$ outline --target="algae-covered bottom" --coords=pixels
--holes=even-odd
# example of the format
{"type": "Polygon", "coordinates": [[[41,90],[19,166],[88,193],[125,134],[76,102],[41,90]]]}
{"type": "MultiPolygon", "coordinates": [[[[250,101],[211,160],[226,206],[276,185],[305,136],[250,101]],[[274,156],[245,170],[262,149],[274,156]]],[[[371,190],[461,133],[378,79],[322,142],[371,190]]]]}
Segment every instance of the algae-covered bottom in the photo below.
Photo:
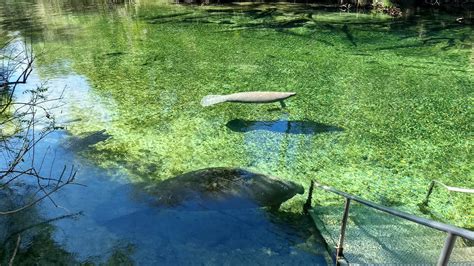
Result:
{"type": "MultiPolygon", "coordinates": [[[[45,47],[44,56],[38,60],[38,69],[44,78],[75,72],[84,76],[97,98],[96,102],[84,108],[71,103],[72,117],[81,120],[67,127],[73,135],[102,130],[112,137],[81,153],[102,167],[122,167],[135,180],[161,180],[187,172],[210,167],[242,167],[261,173],[278,176],[307,186],[311,178],[384,204],[416,212],[431,180],[436,179],[452,186],[469,187],[473,185],[470,96],[473,90],[473,69],[472,26],[458,23],[454,15],[427,12],[397,19],[375,14],[329,12],[314,6],[289,4],[212,6],[208,7],[166,5],[147,0],[134,4],[82,7],[65,2],[54,7],[40,0],[41,10],[50,10],[49,16],[34,11],[30,22],[41,26],[36,33],[39,47],[45,47]],[[227,103],[205,108],[200,105],[201,98],[210,94],[226,94],[251,90],[296,92],[297,96],[287,100],[287,109],[281,110],[278,104],[251,105],[227,103]]],[[[434,195],[428,216],[467,227],[473,227],[473,200],[471,196],[452,194],[439,190],[434,195]]],[[[305,197],[297,197],[285,207],[298,209],[305,197]]],[[[77,84],[68,84],[69,90],[74,90],[77,84]]]]}
{"type": "MultiPolygon", "coordinates": [[[[98,181],[116,178],[99,172],[117,172],[123,183],[154,183],[188,172],[211,167],[228,167],[241,168],[295,182],[306,187],[310,178],[381,203],[416,213],[432,178],[453,186],[468,187],[473,185],[472,158],[472,116],[473,66],[472,27],[456,22],[456,15],[427,12],[397,19],[373,14],[332,12],[314,6],[287,4],[251,4],[204,7],[169,5],[152,1],[136,1],[124,4],[104,4],[87,1],[59,1],[32,0],[19,2],[6,1],[0,4],[0,23],[2,31],[32,37],[34,50],[43,52],[36,62],[38,81],[50,80],[48,85],[52,91],[61,91],[65,86],[65,105],[55,114],[68,130],[61,146],[100,174],[81,176],[85,182],[99,182],[98,190],[62,199],[73,205],[75,201],[87,199],[82,207],[97,206],[91,203],[98,193],[97,205],[112,194],[107,192],[108,183],[98,181]],[[199,104],[203,96],[211,94],[227,94],[250,90],[263,91],[292,91],[298,94],[287,101],[285,110],[277,104],[253,104],[226,103],[205,108],[199,104]]],[[[440,190],[434,193],[426,216],[473,228],[473,197],[450,194],[440,190]]],[[[297,196],[281,207],[285,212],[299,213],[305,195],[297,196]]],[[[89,229],[93,235],[101,231],[94,221],[67,231],[89,229]]],[[[328,195],[316,194],[317,203],[329,205],[334,202],[328,195]]],[[[133,197],[124,197],[116,202],[133,204],[133,197]]],[[[119,237],[130,223],[114,230],[119,237]]],[[[100,250],[99,246],[84,245],[83,249],[100,250]]],[[[105,207],[118,212],[118,204],[105,207]]],[[[61,223],[61,228],[75,225],[68,222],[61,223]]],[[[63,241],[66,247],[76,239],[63,241]]]]}

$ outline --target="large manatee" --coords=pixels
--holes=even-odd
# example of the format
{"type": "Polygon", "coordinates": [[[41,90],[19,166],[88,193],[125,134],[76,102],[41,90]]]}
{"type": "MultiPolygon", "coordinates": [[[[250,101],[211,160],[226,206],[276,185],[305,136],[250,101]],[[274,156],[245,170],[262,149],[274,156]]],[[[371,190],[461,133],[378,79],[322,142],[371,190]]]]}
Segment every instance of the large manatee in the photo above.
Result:
{"type": "Polygon", "coordinates": [[[235,168],[208,168],[200,170],[189,172],[166,180],[147,188],[147,189],[158,206],[165,207],[179,207],[212,209],[227,208],[244,208],[266,206],[276,209],[284,202],[295,195],[304,193],[304,188],[300,185],[290,181],[285,181],[273,177],[255,173],[243,169],[235,168]]]}

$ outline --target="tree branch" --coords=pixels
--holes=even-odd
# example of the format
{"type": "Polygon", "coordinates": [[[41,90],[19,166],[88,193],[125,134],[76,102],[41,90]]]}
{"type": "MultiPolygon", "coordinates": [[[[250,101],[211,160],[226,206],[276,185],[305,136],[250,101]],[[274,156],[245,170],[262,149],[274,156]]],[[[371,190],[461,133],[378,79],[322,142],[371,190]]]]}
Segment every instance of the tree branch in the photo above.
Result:
{"type": "Polygon", "coordinates": [[[11,266],[12,266],[18,250],[19,248],[19,247],[21,240],[21,236],[19,233],[18,235],[15,248],[12,256],[10,260],[8,265],[11,266]]]}

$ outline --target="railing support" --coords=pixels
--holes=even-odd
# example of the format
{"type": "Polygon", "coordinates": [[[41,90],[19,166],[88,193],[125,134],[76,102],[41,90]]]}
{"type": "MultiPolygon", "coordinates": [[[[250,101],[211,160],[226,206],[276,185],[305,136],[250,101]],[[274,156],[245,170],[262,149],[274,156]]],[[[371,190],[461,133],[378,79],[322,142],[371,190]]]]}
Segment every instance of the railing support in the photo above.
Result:
{"type": "Polygon", "coordinates": [[[308,196],[308,197],[304,205],[303,206],[303,212],[304,214],[308,214],[309,209],[311,208],[312,196],[314,188],[314,182],[315,181],[311,180],[310,185],[308,196]]]}
{"type": "Polygon", "coordinates": [[[474,194],[474,189],[465,188],[455,187],[448,186],[443,183],[436,180],[432,180],[429,186],[429,188],[426,196],[424,202],[423,200],[422,205],[427,206],[428,206],[429,198],[433,191],[434,185],[437,184],[445,189],[449,192],[454,192],[467,193],[474,194]]]}
{"type": "Polygon", "coordinates": [[[343,218],[342,217],[340,232],[339,240],[336,249],[336,265],[339,265],[339,260],[342,259],[343,255],[343,247],[347,222],[349,211],[349,210],[351,199],[347,198],[346,197],[345,204],[343,218]]]}
{"type": "MultiPolygon", "coordinates": [[[[421,225],[448,233],[445,243],[440,255],[437,265],[442,266],[447,265],[457,237],[461,237],[465,239],[474,240],[474,231],[469,230],[451,225],[438,222],[386,207],[350,194],[337,190],[332,187],[322,185],[315,181],[312,181],[312,186],[330,192],[334,193],[346,199],[344,212],[341,224],[339,241],[336,247],[336,255],[335,259],[336,266],[348,261],[346,261],[343,255],[343,246],[349,210],[351,200],[352,200],[368,207],[415,223],[421,225]]],[[[429,191],[431,193],[435,182],[442,185],[449,191],[452,191],[468,193],[474,193],[474,189],[449,187],[437,181],[434,181],[430,186],[429,191]]]]}
{"type": "Polygon", "coordinates": [[[422,205],[428,206],[428,203],[430,195],[432,194],[435,183],[436,182],[432,181],[429,186],[429,188],[426,196],[424,202],[423,200],[422,205]]]}
{"type": "Polygon", "coordinates": [[[448,233],[448,235],[445,241],[445,243],[440,255],[437,265],[440,266],[445,266],[448,264],[449,258],[452,252],[457,236],[451,233],[448,233]]]}

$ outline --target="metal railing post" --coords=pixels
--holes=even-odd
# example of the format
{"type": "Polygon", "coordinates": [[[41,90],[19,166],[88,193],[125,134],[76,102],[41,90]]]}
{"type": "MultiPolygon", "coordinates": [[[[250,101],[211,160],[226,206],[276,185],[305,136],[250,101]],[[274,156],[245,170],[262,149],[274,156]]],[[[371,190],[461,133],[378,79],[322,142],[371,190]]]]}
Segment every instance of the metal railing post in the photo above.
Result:
{"type": "Polygon", "coordinates": [[[349,211],[349,210],[351,199],[347,198],[346,197],[345,204],[343,218],[342,217],[340,232],[339,240],[336,249],[336,265],[339,265],[339,260],[342,258],[343,254],[343,247],[347,222],[349,211]]]}
{"type": "Polygon", "coordinates": [[[426,196],[423,202],[422,201],[422,205],[423,205],[427,206],[428,204],[429,198],[433,191],[433,190],[435,183],[436,182],[432,181],[429,186],[429,188],[426,196]]]}
{"type": "Polygon", "coordinates": [[[433,191],[435,183],[436,184],[437,184],[445,189],[449,192],[453,192],[466,193],[474,194],[474,189],[467,188],[455,187],[448,186],[441,182],[436,180],[432,180],[429,186],[429,188],[426,196],[423,202],[422,201],[422,205],[427,206],[428,206],[429,198],[433,191]]]}
{"type": "Polygon", "coordinates": [[[445,241],[445,243],[440,255],[437,265],[440,266],[445,266],[447,265],[455,243],[456,239],[457,236],[451,233],[448,233],[448,235],[445,241]]]}
{"type": "Polygon", "coordinates": [[[303,206],[303,212],[304,214],[308,214],[309,209],[311,208],[312,196],[314,188],[314,182],[315,181],[311,180],[310,185],[308,196],[308,197],[304,205],[303,206]]]}
{"type": "MultiPolygon", "coordinates": [[[[345,198],[345,208],[343,218],[341,224],[339,241],[336,247],[336,255],[335,260],[336,266],[348,261],[343,257],[343,247],[350,203],[352,200],[370,208],[413,222],[417,224],[448,233],[438,261],[437,265],[442,266],[447,265],[457,237],[461,237],[465,239],[474,240],[474,231],[452,225],[439,222],[421,217],[394,209],[377,204],[354,195],[343,192],[329,186],[325,186],[315,181],[312,183],[315,187],[338,195],[345,198]]],[[[430,184],[429,192],[432,191],[433,185],[437,183],[443,186],[449,191],[453,191],[467,193],[474,193],[474,189],[459,188],[453,187],[449,187],[437,181],[435,181],[430,184]]]]}

